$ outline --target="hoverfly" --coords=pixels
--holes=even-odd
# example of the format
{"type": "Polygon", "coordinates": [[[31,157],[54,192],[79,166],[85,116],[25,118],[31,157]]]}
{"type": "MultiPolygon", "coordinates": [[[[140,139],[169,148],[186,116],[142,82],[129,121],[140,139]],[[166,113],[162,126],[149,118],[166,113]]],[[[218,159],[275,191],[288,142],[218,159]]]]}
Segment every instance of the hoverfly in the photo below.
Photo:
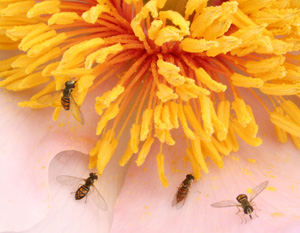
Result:
{"type": "Polygon", "coordinates": [[[172,206],[176,206],[178,210],[180,208],[184,205],[184,204],[186,200],[191,183],[194,179],[194,176],[191,174],[187,174],[185,179],[181,184],[176,193],[172,202],[172,206]]]}
{"type": "Polygon", "coordinates": [[[79,123],[84,124],[84,118],[82,112],[81,112],[79,107],[74,99],[72,95],[73,90],[75,87],[76,81],[66,81],[64,89],[56,91],[40,96],[37,100],[38,103],[46,105],[49,105],[55,102],[60,98],[62,107],[66,110],[71,110],[71,112],[73,116],[79,123]]]}
{"type": "Polygon", "coordinates": [[[257,196],[259,194],[268,186],[269,182],[270,181],[265,181],[253,188],[249,201],[248,202],[248,198],[246,194],[242,194],[238,195],[236,199],[237,199],[238,203],[232,200],[225,200],[211,204],[212,207],[220,208],[225,207],[231,207],[235,206],[239,209],[238,214],[241,210],[240,211],[239,206],[243,210],[244,214],[248,214],[250,218],[251,219],[252,219],[252,215],[251,215],[254,210],[253,205],[254,204],[253,201],[257,196]]]}
{"type": "Polygon", "coordinates": [[[88,196],[92,186],[93,190],[91,193],[93,193],[93,199],[98,208],[102,209],[102,210],[106,211],[108,207],[103,197],[94,185],[94,183],[98,178],[97,174],[95,173],[90,173],[88,178],[86,179],[71,176],[65,175],[58,176],[56,179],[58,182],[64,185],[69,185],[69,186],[77,184],[81,181],[84,181],[85,183],[79,187],[75,193],[75,199],[78,200],[88,196]]]}

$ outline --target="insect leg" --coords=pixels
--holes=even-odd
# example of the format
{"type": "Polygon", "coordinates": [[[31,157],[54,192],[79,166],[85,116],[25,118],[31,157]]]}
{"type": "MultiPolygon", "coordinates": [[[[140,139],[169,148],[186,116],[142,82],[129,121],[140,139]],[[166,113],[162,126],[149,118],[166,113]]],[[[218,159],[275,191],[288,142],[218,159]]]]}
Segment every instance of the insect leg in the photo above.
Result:
{"type": "Polygon", "coordinates": [[[241,225],[243,222],[243,218],[239,213],[240,211],[235,214],[239,214],[238,215],[241,219],[241,225]]]}
{"type": "MultiPolygon", "coordinates": [[[[245,225],[247,222],[247,218],[246,220],[245,214],[243,214],[243,218],[245,221],[245,225]]],[[[242,220],[242,222],[241,225],[243,222],[242,220]]]]}
{"type": "Polygon", "coordinates": [[[234,214],[237,214],[242,211],[239,207],[238,209],[238,205],[237,207],[238,211],[234,214]]]}
{"type": "Polygon", "coordinates": [[[262,209],[258,209],[255,203],[253,203],[252,206],[256,207],[252,209],[254,209],[254,213],[256,216],[257,218],[258,216],[256,210],[262,211],[260,210],[262,209]]]}
{"type": "Polygon", "coordinates": [[[241,225],[243,223],[243,219],[241,215],[239,213],[243,211],[237,206],[238,211],[234,214],[238,214],[238,215],[241,219],[242,220],[241,225]]]}
{"type": "Polygon", "coordinates": [[[257,207],[255,209],[259,211],[261,211],[261,209],[258,209],[256,203],[253,202],[252,204],[251,202],[252,206],[253,206],[257,207]]]}

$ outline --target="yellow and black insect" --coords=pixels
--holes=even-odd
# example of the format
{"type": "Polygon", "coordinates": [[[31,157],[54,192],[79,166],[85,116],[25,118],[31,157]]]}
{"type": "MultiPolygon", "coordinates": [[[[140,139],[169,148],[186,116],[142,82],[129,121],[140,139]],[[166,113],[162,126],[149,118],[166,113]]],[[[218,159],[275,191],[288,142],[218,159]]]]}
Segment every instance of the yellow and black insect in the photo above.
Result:
{"type": "Polygon", "coordinates": [[[60,98],[61,105],[66,111],[70,110],[73,116],[79,123],[84,124],[84,118],[82,112],[81,112],[79,107],[73,97],[72,94],[76,84],[76,81],[66,81],[64,89],[56,91],[40,96],[37,100],[38,103],[45,105],[50,105],[54,103],[60,98]]]}
{"type": "Polygon", "coordinates": [[[94,185],[94,183],[98,178],[97,174],[95,173],[90,173],[88,178],[86,179],[71,176],[65,175],[58,176],[56,179],[58,182],[64,185],[73,185],[77,184],[81,181],[84,181],[85,183],[79,187],[75,193],[75,199],[78,200],[88,196],[90,192],[91,193],[93,197],[93,199],[98,208],[99,208],[105,211],[107,210],[107,205],[103,197],[94,185]],[[91,192],[91,188],[93,189],[91,192]]]}
{"type": "Polygon", "coordinates": [[[253,205],[254,205],[253,201],[258,194],[259,194],[268,186],[269,182],[270,181],[267,181],[263,182],[252,189],[252,195],[251,193],[250,198],[248,201],[248,197],[246,194],[242,194],[238,195],[236,199],[237,199],[238,203],[232,200],[225,200],[211,204],[212,207],[220,208],[227,207],[233,207],[235,206],[239,209],[238,214],[241,210],[239,208],[241,208],[244,213],[249,215],[250,219],[252,219],[252,215],[251,215],[254,210],[253,205]]]}
{"type": "Polygon", "coordinates": [[[194,176],[192,174],[188,174],[185,179],[181,184],[176,193],[172,202],[172,206],[176,206],[178,209],[182,207],[183,206],[185,202],[189,191],[189,186],[190,188],[191,183],[194,179],[194,176]]]}

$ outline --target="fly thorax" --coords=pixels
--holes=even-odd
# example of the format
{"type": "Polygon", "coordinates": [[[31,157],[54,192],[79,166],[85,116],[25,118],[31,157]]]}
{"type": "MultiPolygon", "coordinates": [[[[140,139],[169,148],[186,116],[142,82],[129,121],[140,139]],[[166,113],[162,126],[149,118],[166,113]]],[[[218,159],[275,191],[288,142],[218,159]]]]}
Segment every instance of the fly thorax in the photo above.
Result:
{"type": "Polygon", "coordinates": [[[185,177],[187,178],[183,181],[183,183],[185,187],[189,186],[194,179],[193,175],[189,174],[185,177]]]}
{"type": "Polygon", "coordinates": [[[87,180],[86,178],[85,185],[89,187],[89,186],[93,185],[94,181],[95,180],[89,177],[87,180]]]}
{"type": "Polygon", "coordinates": [[[242,204],[243,203],[248,202],[248,198],[246,194],[242,194],[238,195],[236,199],[237,199],[238,202],[242,204]]]}
{"type": "Polygon", "coordinates": [[[74,89],[66,88],[63,90],[63,96],[68,97],[69,97],[73,90],[74,89]]]}

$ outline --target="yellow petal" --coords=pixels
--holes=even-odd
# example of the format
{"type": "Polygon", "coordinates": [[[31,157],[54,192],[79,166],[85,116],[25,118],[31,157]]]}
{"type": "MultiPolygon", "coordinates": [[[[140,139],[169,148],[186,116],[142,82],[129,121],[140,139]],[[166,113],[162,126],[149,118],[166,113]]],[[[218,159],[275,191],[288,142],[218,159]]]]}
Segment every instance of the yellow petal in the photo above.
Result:
{"type": "Polygon", "coordinates": [[[282,102],[281,106],[284,111],[293,121],[299,125],[300,125],[300,110],[298,106],[293,102],[290,100],[286,100],[282,102]]]}
{"type": "Polygon", "coordinates": [[[223,123],[218,117],[216,113],[214,105],[212,101],[209,102],[210,106],[210,109],[211,117],[215,133],[223,140],[225,140],[228,130],[223,123]]]}
{"type": "Polygon", "coordinates": [[[183,129],[185,134],[187,137],[188,138],[192,140],[195,139],[195,135],[193,131],[188,127],[187,121],[184,113],[182,104],[179,104],[178,107],[178,115],[183,129]]]}
{"type": "Polygon", "coordinates": [[[133,151],[131,149],[131,142],[129,141],[126,149],[123,156],[122,157],[119,162],[120,167],[121,166],[125,166],[132,156],[133,155],[133,151]]]}
{"type": "Polygon", "coordinates": [[[97,97],[96,100],[95,108],[97,113],[100,115],[104,114],[103,113],[103,110],[110,106],[112,102],[113,102],[123,93],[125,89],[123,86],[117,85],[117,86],[112,89],[113,90],[108,91],[101,96],[102,97],[97,97]]]}
{"type": "Polygon", "coordinates": [[[79,79],[77,87],[78,87],[78,92],[81,92],[88,89],[89,88],[93,85],[93,82],[96,77],[93,75],[85,75],[83,76],[79,79]]]}
{"type": "Polygon", "coordinates": [[[202,33],[202,36],[207,40],[214,40],[222,36],[228,31],[231,26],[232,22],[230,15],[234,14],[237,10],[239,4],[235,1],[231,1],[229,2],[223,2],[221,6],[222,8],[222,13],[218,18],[214,20],[210,26],[202,33]]]}
{"type": "Polygon", "coordinates": [[[150,137],[148,137],[146,141],[144,143],[141,150],[140,151],[137,158],[136,162],[137,166],[141,166],[144,162],[147,156],[148,155],[152,145],[154,141],[154,138],[150,137]]]}
{"type": "MultiPolygon", "coordinates": [[[[286,131],[283,130],[276,125],[274,125],[275,129],[275,131],[276,135],[280,142],[285,143],[288,141],[288,136],[286,132],[286,131]]],[[[274,112],[275,110],[275,112],[280,114],[283,115],[284,113],[283,109],[280,107],[276,107],[278,108],[275,108],[274,112]]]]}
{"type": "Polygon", "coordinates": [[[164,105],[162,111],[162,120],[165,124],[166,125],[166,129],[169,130],[173,128],[173,126],[171,122],[170,110],[169,105],[165,104],[164,105]]]}
{"type": "Polygon", "coordinates": [[[158,129],[165,129],[167,128],[166,124],[162,121],[162,117],[163,105],[161,104],[157,105],[156,104],[154,111],[154,120],[155,128],[158,129]]]}
{"type": "Polygon", "coordinates": [[[228,149],[225,145],[221,143],[213,137],[212,138],[212,143],[214,147],[215,147],[217,151],[225,155],[227,155],[232,151],[228,149]]]}
{"type": "Polygon", "coordinates": [[[212,48],[214,48],[218,46],[218,42],[209,40],[201,39],[185,38],[181,43],[182,49],[187,52],[198,53],[200,53],[208,50],[212,48]]]}
{"type": "Polygon", "coordinates": [[[159,154],[158,153],[156,157],[157,163],[158,171],[161,182],[164,187],[168,187],[168,182],[164,174],[164,154],[160,153],[159,154]]]}
{"type": "Polygon", "coordinates": [[[221,141],[225,140],[227,136],[229,126],[230,108],[230,102],[227,100],[223,100],[219,102],[217,109],[217,116],[219,120],[223,123],[225,131],[217,131],[217,138],[221,141]]]}
{"type": "Polygon", "coordinates": [[[213,22],[216,19],[221,16],[222,12],[222,8],[220,6],[216,7],[205,7],[201,14],[197,17],[196,18],[191,25],[192,36],[195,38],[196,37],[201,37],[205,30],[209,28],[209,27],[213,22]]]}
{"type": "Polygon", "coordinates": [[[248,144],[256,147],[260,145],[261,145],[262,141],[259,137],[252,137],[247,130],[240,125],[237,120],[233,120],[231,125],[234,130],[239,136],[240,138],[248,144]]]}
{"type": "Polygon", "coordinates": [[[212,122],[210,106],[210,100],[207,96],[201,95],[199,99],[200,100],[201,108],[201,114],[203,122],[203,127],[206,133],[206,134],[211,135],[213,134],[214,130],[212,122]]]}
{"type": "Polygon", "coordinates": [[[48,25],[58,24],[59,25],[71,24],[76,20],[80,18],[77,13],[73,12],[60,12],[62,13],[57,13],[52,15],[48,20],[48,25]]]}
{"type": "Polygon", "coordinates": [[[35,1],[22,1],[20,2],[12,3],[10,4],[5,8],[1,11],[1,16],[4,17],[16,16],[26,14],[28,10],[32,8],[35,4],[35,1]]]}
{"type": "Polygon", "coordinates": [[[174,86],[178,86],[183,84],[185,81],[184,77],[179,74],[180,70],[180,68],[173,64],[168,62],[166,62],[161,59],[160,58],[157,62],[158,69],[158,73],[165,77],[168,82],[169,83],[174,86]]]}
{"type": "Polygon", "coordinates": [[[165,139],[167,144],[173,146],[171,145],[175,145],[175,141],[172,137],[170,131],[171,130],[165,130],[165,139]]]}
{"type": "Polygon", "coordinates": [[[295,146],[299,149],[300,149],[300,137],[297,137],[293,135],[291,135],[291,137],[295,146]]]}
{"type": "Polygon", "coordinates": [[[87,11],[82,14],[82,18],[83,18],[85,22],[93,24],[95,24],[99,16],[104,12],[110,12],[110,10],[108,6],[107,5],[103,5],[97,4],[97,5],[92,7],[87,11]]]}
{"type": "Polygon", "coordinates": [[[59,120],[58,119],[61,108],[62,107],[56,107],[54,112],[53,115],[52,119],[55,121],[59,120]]]}
{"type": "Polygon", "coordinates": [[[185,31],[184,33],[179,29],[175,27],[171,26],[166,26],[158,31],[157,35],[154,41],[156,45],[161,46],[165,43],[167,42],[176,41],[181,41],[184,37],[186,35],[185,31]]]}
{"type": "Polygon", "coordinates": [[[254,74],[258,73],[262,73],[270,71],[283,64],[285,60],[285,57],[281,56],[276,56],[278,57],[273,57],[268,59],[264,59],[259,61],[250,61],[246,62],[245,67],[246,67],[248,72],[254,74]]]}
{"type": "Polygon", "coordinates": [[[186,153],[192,165],[193,171],[193,173],[195,180],[199,180],[201,176],[200,166],[199,165],[196,160],[195,155],[193,153],[192,148],[188,147],[190,148],[187,148],[186,153]]]}
{"type": "Polygon", "coordinates": [[[179,26],[180,29],[183,36],[189,35],[189,26],[190,22],[185,20],[181,14],[177,12],[170,10],[166,11],[160,11],[159,14],[159,18],[163,20],[170,20],[174,25],[179,26]]]}
{"type": "Polygon", "coordinates": [[[54,14],[60,12],[60,7],[59,9],[60,3],[60,1],[54,0],[50,1],[45,1],[37,3],[27,12],[27,16],[28,18],[32,18],[38,16],[42,14],[54,14]]]}
{"type": "MultiPolygon", "coordinates": [[[[95,52],[97,55],[96,59],[97,63],[98,63],[102,64],[101,63],[105,62],[106,59],[108,55],[112,54],[116,54],[122,51],[123,50],[123,46],[119,43],[117,44],[100,49],[96,52],[95,52]]],[[[88,58],[87,59],[88,61],[88,58]]]]}
{"type": "Polygon", "coordinates": [[[209,135],[205,132],[200,124],[199,120],[195,115],[191,106],[191,105],[188,104],[183,107],[183,108],[185,115],[186,116],[188,121],[193,128],[195,130],[196,134],[200,136],[201,140],[210,141],[211,141],[211,135],[209,135]]]}
{"type": "Polygon", "coordinates": [[[214,46],[208,49],[207,53],[207,57],[208,56],[214,57],[220,54],[225,54],[230,51],[238,47],[242,44],[242,40],[236,37],[230,36],[223,36],[219,38],[218,38],[215,40],[213,40],[217,43],[216,46],[214,46]]]}
{"type": "Polygon", "coordinates": [[[232,107],[234,110],[236,114],[237,120],[238,118],[239,124],[240,124],[244,127],[245,127],[250,123],[251,119],[251,117],[246,107],[246,105],[243,99],[236,97],[235,96],[235,100],[236,101],[232,102],[232,107]]]}
{"type": "Polygon", "coordinates": [[[224,165],[221,157],[217,150],[211,142],[202,141],[201,144],[202,149],[203,153],[208,155],[215,164],[220,168],[222,168],[224,165]]]}
{"type": "Polygon", "coordinates": [[[51,74],[54,76],[61,76],[76,77],[86,75],[90,75],[92,72],[92,70],[90,70],[83,68],[75,68],[73,69],[57,69],[52,71],[51,74]]]}
{"type": "Polygon", "coordinates": [[[115,148],[117,144],[117,140],[115,139],[114,138],[112,142],[105,140],[104,140],[99,150],[97,164],[97,168],[98,174],[102,174],[107,164],[110,160],[111,159],[115,148]]]}
{"type": "Polygon", "coordinates": [[[112,104],[106,111],[99,121],[97,126],[97,130],[96,134],[99,135],[103,132],[102,131],[109,121],[115,118],[119,112],[119,109],[118,104],[112,104]]]}
{"type": "Polygon", "coordinates": [[[25,36],[22,40],[19,45],[19,49],[23,50],[23,45],[27,45],[25,44],[28,43],[38,36],[42,34],[47,31],[49,27],[45,24],[40,24],[36,27],[25,36]]]}
{"type": "Polygon", "coordinates": [[[149,108],[147,108],[143,113],[141,126],[140,139],[142,141],[146,140],[150,131],[151,123],[151,122],[153,118],[153,109],[149,108]]]}
{"type": "Polygon", "coordinates": [[[43,55],[30,64],[25,70],[26,73],[29,74],[36,70],[36,68],[52,60],[57,58],[61,55],[61,51],[59,47],[57,47],[47,53],[43,55]]]}
{"type": "Polygon", "coordinates": [[[21,82],[19,84],[19,90],[23,90],[35,87],[40,85],[49,81],[49,77],[43,77],[41,74],[41,72],[36,72],[36,73],[26,76],[28,77],[23,78],[21,82]]]}
{"type": "Polygon", "coordinates": [[[61,33],[49,39],[44,41],[40,41],[40,43],[34,45],[27,53],[28,57],[35,57],[45,53],[49,51],[55,47],[56,46],[62,43],[67,39],[67,35],[65,33],[61,33]]]}
{"type": "Polygon", "coordinates": [[[183,85],[179,86],[176,88],[176,92],[183,101],[187,101],[192,98],[196,98],[202,95],[209,95],[210,93],[209,91],[203,88],[196,85],[194,79],[186,78],[185,77],[185,82],[183,85]]]}
{"type": "MultiPolygon", "coordinates": [[[[192,15],[195,10],[202,11],[202,9],[204,9],[207,5],[207,0],[188,0],[186,5],[185,12],[186,17],[190,16],[191,15],[192,15]]],[[[196,180],[198,180],[197,178],[196,180]]]]}
{"type": "Polygon", "coordinates": [[[239,7],[245,14],[249,14],[253,12],[255,12],[265,7],[267,8],[267,7],[271,5],[271,4],[276,2],[276,0],[254,0],[250,1],[239,1],[239,7]]]}
{"type": "Polygon", "coordinates": [[[32,25],[19,26],[15,26],[11,29],[9,29],[6,31],[6,35],[10,38],[15,41],[19,40],[25,37],[31,32],[38,27],[42,25],[47,26],[43,24],[34,24],[32,25]]]}
{"type": "Polygon", "coordinates": [[[234,73],[231,77],[232,83],[233,85],[243,87],[249,88],[250,87],[261,87],[263,84],[264,83],[262,79],[256,78],[254,78],[246,76],[236,73],[234,73]]]}
{"type": "Polygon", "coordinates": [[[208,173],[208,169],[202,153],[200,139],[197,135],[194,140],[191,140],[192,144],[192,149],[195,159],[196,160],[198,164],[202,169],[205,173],[208,173]]]}
{"type": "Polygon", "coordinates": [[[281,114],[276,112],[272,112],[270,115],[271,117],[271,119],[270,119],[272,123],[288,133],[297,137],[300,137],[300,125],[296,124],[294,121],[287,117],[282,115],[281,114]]]}
{"type": "Polygon", "coordinates": [[[151,25],[148,31],[149,38],[152,40],[156,40],[155,39],[163,24],[163,21],[161,20],[153,20],[151,23],[151,25]]]}
{"type": "Polygon", "coordinates": [[[212,79],[208,74],[203,68],[199,68],[195,70],[196,75],[199,81],[203,83],[209,87],[212,91],[217,92],[224,92],[227,88],[227,86],[220,83],[212,79]]]}
{"type": "Polygon", "coordinates": [[[156,93],[157,97],[164,103],[170,100],[173,100],[178,98],[178,95],[173,92],[173,89],[172,89],[164,84],[159,84],[158,87],[158,91],[156,93]]]}
{"type": "Polygon", "coordinates": [[[155,128],[155,132],[154,137],[157,137],[161,143],[165,143],[166,139],[166,130],[162,129],[155,128]]]}
{"type": "Polygon", "coordinates": [[[178,104],[175,102],[168,102],[169,107],[170,111],[170,120],[173,128],[177,128],[179,127],[178,116],[178,104]]]}
{"type": "Polygon", "coordinates": [[[300,83],[292,84],[284,84],[286,83],[280,84],[274,84],[266,83],[261,87],[259,88],[264,94],[271,95],[281,96],[286,95],[294,95],[298,93],[300,93],[300,83]]]}
{"type": "Polygon", "coordinates": [[[139,138],[140,128],[141,128],[140,125],[135,123],[135,124],[132,125],[130,132],[131,135],[130,142],[131,149],[133,153],[137,153],[138,151],[139,138]]]}

